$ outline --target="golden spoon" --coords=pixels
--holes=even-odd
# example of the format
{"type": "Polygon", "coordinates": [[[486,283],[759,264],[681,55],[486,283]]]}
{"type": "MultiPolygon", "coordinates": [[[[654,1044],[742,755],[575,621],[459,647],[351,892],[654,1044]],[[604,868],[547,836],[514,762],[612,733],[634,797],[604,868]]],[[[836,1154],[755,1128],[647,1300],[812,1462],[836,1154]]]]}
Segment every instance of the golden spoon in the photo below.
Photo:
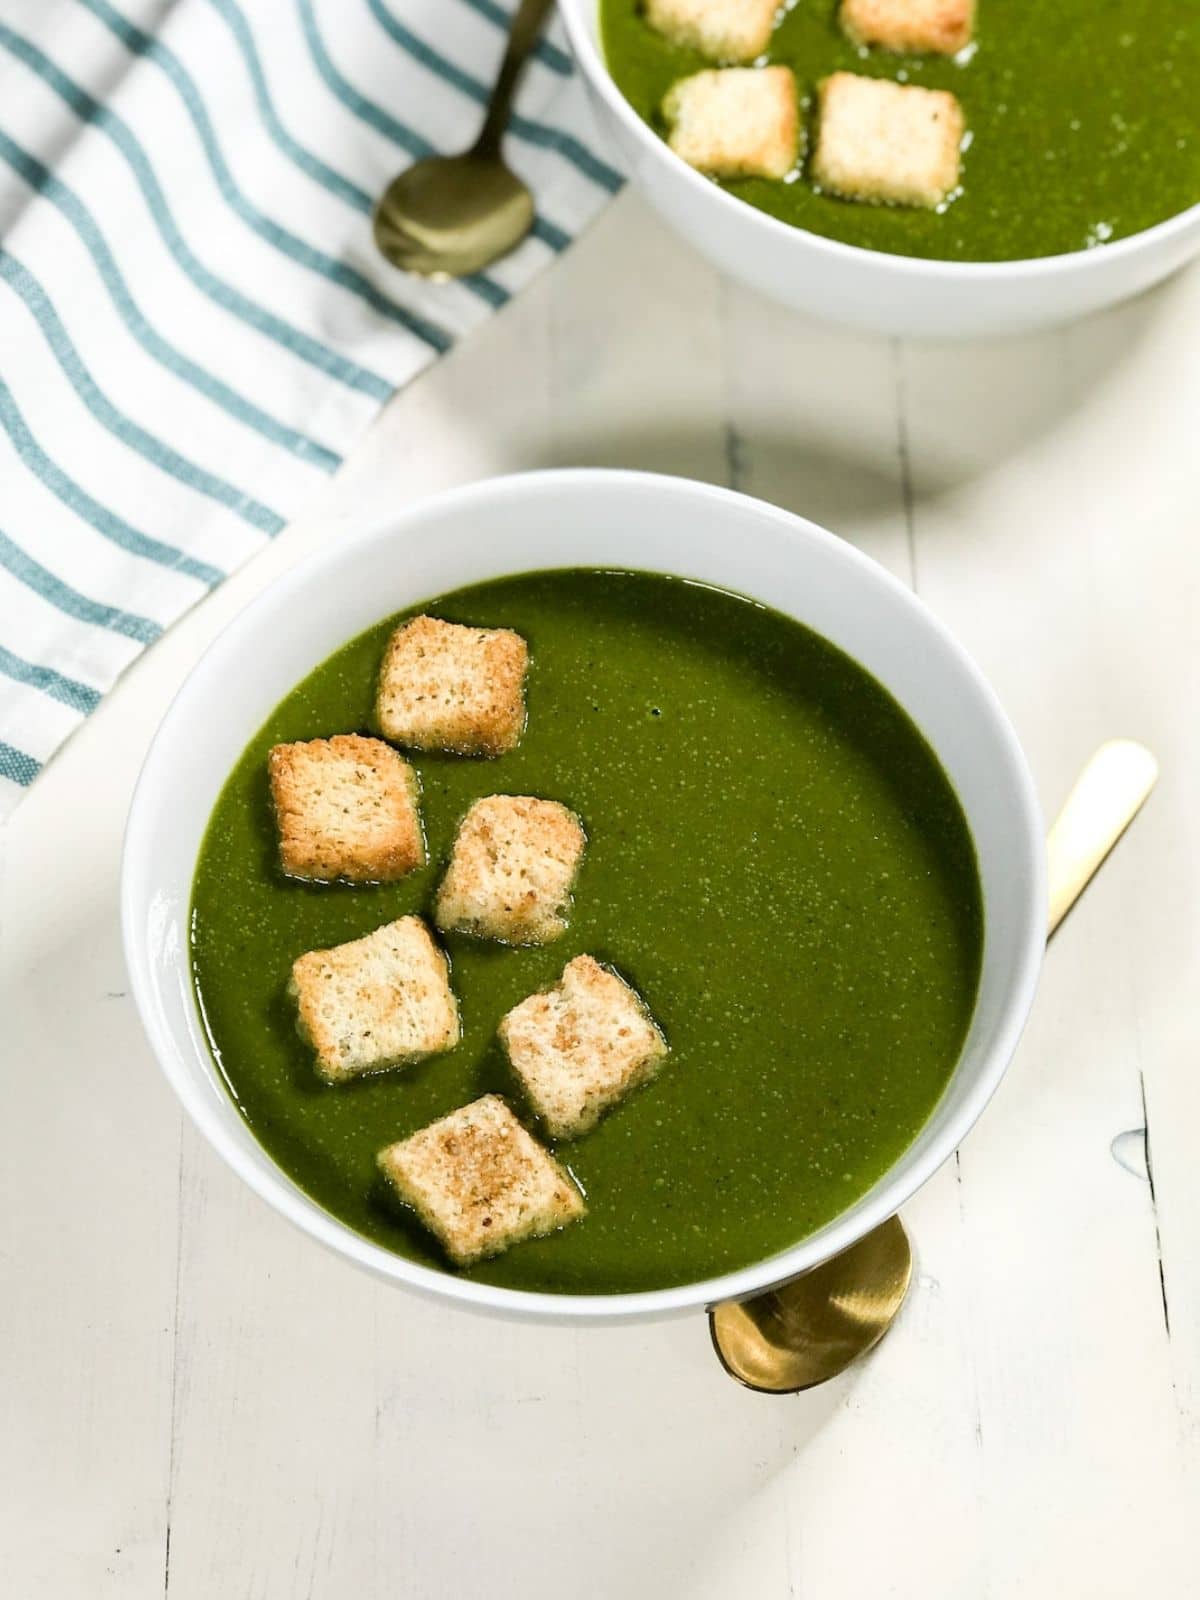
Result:
{"type": "Polygon", "coordinates": [[[374,214],[374,237],[380,251],[397,267],[429,277],[458,277],[477,272],[515,247],[527,234],[534,221],[534,201],[528,189],[503,163],[500,144],[519,77],[553,0],[522,0],[511,27],[508,46],[478,140],[470,150],[457,156],[425,158],[395,178],[380,199],[374,214]]]}
{"type": "MultiPolygon", "coordinates": [[[[892,1217],[841,1253],[802,1276],[749,1300],[720,1303],[709,1311],[710,1332],[724,1370],[750,1388],[773,1394],[797,1392],[826,1382],[874,1347],[892,1325],[906,1297],[912,1274],[912,1247],[898,1216],[892,1217]]],[[[1048,835],[1048,938],[1053,934],[1148,797],[1158,777],[1157,761],[1147,749],[1131,741],[1117,740],[1104,744],[1086,765],[1048,835]]]]}

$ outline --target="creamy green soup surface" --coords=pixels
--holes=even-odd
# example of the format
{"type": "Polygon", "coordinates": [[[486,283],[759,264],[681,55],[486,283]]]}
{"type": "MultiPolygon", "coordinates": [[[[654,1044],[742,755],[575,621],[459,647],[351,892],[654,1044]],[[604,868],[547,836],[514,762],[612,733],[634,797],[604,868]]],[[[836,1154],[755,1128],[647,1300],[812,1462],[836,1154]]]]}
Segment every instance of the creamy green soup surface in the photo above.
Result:
{"type": "Polygon", "coordinates": [[[249,745],[218,799],[196,867],[193,908],[193,974],[215,1057],[241,1114],[277,1164],[327,1209],[362,1234],[418,1262],[445,1265],[437,1245],[385,1190],[375,1168],[376,1151],[490,1089],[521,1105],[495,1033],[501,1015],[585,951],[618,967],[646,998],[672,1046],[662,1073],[581,1140],[557,1147],[589,1198],[585,1220],[469,1270],[470,1278],[530,1290],[608,1293],[665,1287],[744,1266],[800,1240],[864,1193],[911,1143],[952,1074],[973,1010],[982,952],[982,899],[970,833],[953,789],[926,742],[890,696],[859,666],[796,622],[736,596],[662,576],[567,570],[505,579],[447,595],[418,608],[455,622],[516,628],[531,644],[527,730],[517,751],[494,761],[416,755],[431,865],[397,885],[305,886],[280,874],[265,760],[272,743],[371,729],[373,683],[393,616],[339,650],[284,699],[249,745]],[[418,1066],[332,1087],[318,1080],[285,989],[298,954],[350,940],[406,913],[428,914],[457,823],[474,798],[497,791],[562,799],[582,816],[590,839],[567,935],[544,948],[516,950],[453,935],[446,941],[465,1028],[459,1047],[418,1066]]]}

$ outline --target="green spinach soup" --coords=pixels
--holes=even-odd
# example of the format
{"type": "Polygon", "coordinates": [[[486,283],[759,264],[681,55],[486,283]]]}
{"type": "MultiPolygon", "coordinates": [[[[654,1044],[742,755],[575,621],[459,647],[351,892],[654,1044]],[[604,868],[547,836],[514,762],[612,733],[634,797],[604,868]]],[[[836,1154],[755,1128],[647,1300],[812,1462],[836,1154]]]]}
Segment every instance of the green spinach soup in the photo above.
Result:
{"type": "MultiPolygon", "coordinates": [[[[725,183],[731,193],[788,223],[849,244],[896,254],[966,261],[1011,260],[1079,251],[1136,233],[1200,202],[1200,7],[1171,0],[1061,0],[1051,8],[1028,0],[981,0],[975,40],[957,57],[860,51],[840,30],[834,0],[794,0],[772,35],[766,60],[793,68],[802,98],[802,120],[810,124],[799,171],[786,181],[749,178],[725,183]],[[959,195],[941,211],[867,204],[815,192],[809,177],[812,107],[818,82],[837,69],[953,92],[962,104],[968,131],[959,195]]],[[[676,80],[715,64],[694,50],[678,46],[650,28],[641,13],[641,0],[600,0],[603,43],[611,76],[636,111],[662,134],[662,99],[676,80]]]]}
{"type": "Polygon", "coordinates": [[[523,575],[458,591],[420,608],[448,621],[517,630],[529,644],[528,725],[516,751],[493,760],[413,753],[429,850],[429,866],[390,886],[307,885],[281,875],[266,759],[273,744],[370,729],[375,680],[394,616],[348,644],[291,692],[253,739],[219,797],[199,856],[192,909],[194,977],[214,1056],[245,1121],[280,1167],[329,1211],[362,1234],[415,1261],[445,1266],[437,1246],[377,1175],[376,1152],[490,1090],[526,1114],[496,1035],[500,1017],[585,952],[614,967],[643,995],[671,1046],[662,1071],[586,1135],[555,1150],[588,1197],[585,1218],[467,1271],[477,1280],[529,1290],[603,1294],[665,1287],[745,1266],[798,1241],[860,1197],[905,1150],[933,1110],[955,1065],[972,1014],[981,959],[983,909],[972,841],[956,796],[927,743],[882,687],[837,649],[785,616],[728,593],[669,577],[579,569],[523,575]],[[301,953],[350,941],[410,912],[428,916],[457,824],[474,799],[496,793],[561,799],[584,820],[588,843],[566,934],[544,947],[516,949],[453,934],[444,939],[464,1026],[459,1046],[418,1065],[332,1086],[319,1080],[287,992],[290,965],[301,953]]]}

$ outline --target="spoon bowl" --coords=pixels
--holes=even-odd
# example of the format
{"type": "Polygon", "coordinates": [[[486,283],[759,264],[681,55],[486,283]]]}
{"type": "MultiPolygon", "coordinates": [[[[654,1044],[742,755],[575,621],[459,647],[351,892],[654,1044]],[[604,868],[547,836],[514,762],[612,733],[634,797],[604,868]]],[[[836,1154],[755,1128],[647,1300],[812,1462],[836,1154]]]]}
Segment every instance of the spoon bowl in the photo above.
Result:
{"type": "Polygon", "coordinates": [[[505,166],[499,155],[474,150],[457,156],[426,158],[394,178],[376,207],[373,226],[376,244],[386,258],[401,269],[428,276],[457,277],[477,272],[515,247],[528,232],[534,219],[534,201],[526,185],[505,166]]]}
{"type": "Polygon", "coordinates": [[[776,1394],[798,1392],[826,1382],[873,1348],[890,1328],[908,1292],[912,1270],[911,1245],[899,1217],[893,1216],[845,1251],[803,1276],[751,1300],[725,1302],[711,1309],[709,1319],[714,1348],[725,1370],[742,1384],[760,1392],[776,1394]]]}
{"type": "Polygon", "coordinates": [[[525,184],[504,164],[501,145],[517,84],[553,0],[522,0],[510,28],[507,48],[475,146],[460,155],[426,157],[393,179],[376,206],[373,222],[374,239],[383,256],[400,269],[438,279],[461,277],[480,271],[515,248],[531,229],[536,214],[533,198],[525,184]]]}

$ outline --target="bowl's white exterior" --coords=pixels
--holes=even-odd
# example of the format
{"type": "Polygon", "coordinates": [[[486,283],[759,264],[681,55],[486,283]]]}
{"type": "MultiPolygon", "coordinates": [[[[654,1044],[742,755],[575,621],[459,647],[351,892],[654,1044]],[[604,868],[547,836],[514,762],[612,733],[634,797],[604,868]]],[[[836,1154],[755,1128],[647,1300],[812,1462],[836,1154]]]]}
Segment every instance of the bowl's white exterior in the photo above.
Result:
{"type": "Polygon", "coordinates": [[[487,482],[437,497],[353,538],[343,538],[271,586],[218,637],[182,687],[151,747],[132,802],[123,860],[122,923],[132,990],[154,1052],[197,1127],[251,1187],[310,1235],[386,1279],[497,1313],[563,1319],[657,1317],[757,1290],[808,1269],[854,1241],[896,1210],[954,1150],[991,1096],[1015,1048],[1032,999],[1044,942],[1045,902],[1043,827],[1023,753],[994,695],[969,658],[909,590],[851,546],[780,509],[710,486],[636,473],[579,470],[539,473],[487,482]],[[912,1147],[868,1195],[812,1238],[760,1264],[718,1279],[628,1296],[556,1296],[497,1289],[418,1266],[360,1237],[317,1206],[276,1167],[242,1122],[213,1065],[190,979],[188,918],[193,867],[212,804],[244,746],[277,702],[320,661],[383,615],[463,585],[512,572],[575,565],[666,571],[739,591],[797,617],[846,650],[886,685],[924,731],[954,782],[974,832],[987,907],[981,996],[961,1061],[935,1113],[912,1147]]]}
{"type": "Polygon", "coordinates": [[[1000,263],[954,263],[909,258],[851,247],[789,226],[732,197],[679,160],[631,108],[608,74],[598,39],[598,0],[557,0],[573,51],[587,84],[600,127],[614,141],[624,163],[662,215],[720,270],[792,308],[863,330],[899,336],[947,338],[987,337],[1053,325],[1104,307],[1149,288],[1200,252],[1200,205],[1115,244],[1056,257],[1000,263]]]}

